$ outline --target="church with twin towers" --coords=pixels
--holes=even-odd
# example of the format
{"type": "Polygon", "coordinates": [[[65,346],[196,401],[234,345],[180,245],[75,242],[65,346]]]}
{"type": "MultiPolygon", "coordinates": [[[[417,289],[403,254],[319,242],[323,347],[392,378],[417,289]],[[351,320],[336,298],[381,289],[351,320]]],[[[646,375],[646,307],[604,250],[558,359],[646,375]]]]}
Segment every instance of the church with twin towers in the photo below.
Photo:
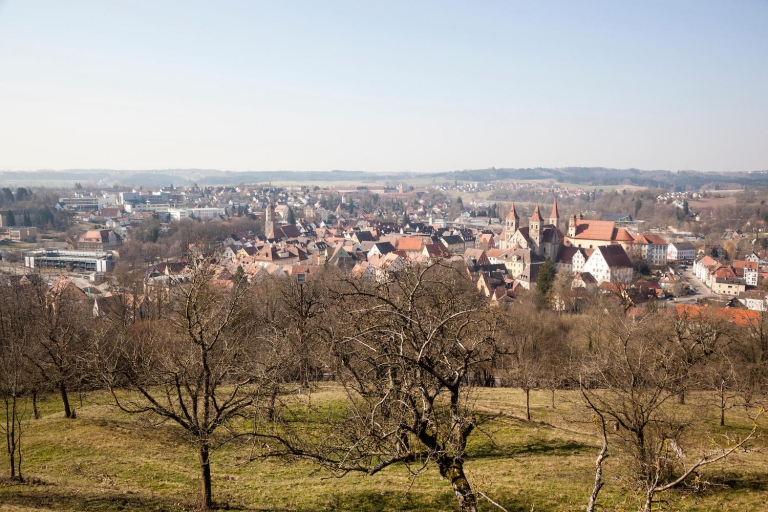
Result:
{"type": "Polygon", "coordinates": [[[549,258],[553,261],[557,261],[561,249],[565,242],[565,237],[558,227],[560,219],[556,197],[550,214],[546,221],[541,215],[539,205],[535,206],[534,212],[528,220],[528,226],[520,226],[520,219],[513,203],[506,219],[502,239],[499,244],[499,248],[504,250],[511,249],[527,249],[543,258],[549,258]]]}

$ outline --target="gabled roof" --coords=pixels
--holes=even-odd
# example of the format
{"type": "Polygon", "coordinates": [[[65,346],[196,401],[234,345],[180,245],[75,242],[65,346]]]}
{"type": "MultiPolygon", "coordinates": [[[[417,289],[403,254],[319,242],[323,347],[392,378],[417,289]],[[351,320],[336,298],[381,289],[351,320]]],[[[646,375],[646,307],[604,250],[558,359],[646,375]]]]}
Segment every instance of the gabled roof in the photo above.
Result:
{"type": "Polygon", "coordinates": [[[379,253],[383,254],[387,254],[396,250],[395,246],[390,242],[376,242],[372,248],[375,247],[379,253]]]}
{"type": "Polygon", "coordinates": [[[373,234],[369,231],[360,231],[356,233],[352,236],[360,243],[365,242],[372,242],[375,240],[373,234]]]}
{"type": "Polygon", "coordinates": [[[465,240],[461,237],[457,235],[445,235],[440,238],[448,245],[452,245],[463,244],[465,240]]]}
{"type": "Polygon", "coordinates": [[[691,251],[695,250],[695,248],[691,242],[673,242],[675,243],[670,243],[669,246],[673,246],[676,250],[681,251],[691,251]]]}
{"type": "Polygon", "coordinates": [[[741,260],[734,260],[733,265],[734,269],[745,269],[758,270],[758,262],[753,262],[741,260]]]}
{"type": "Polygon", "coordinates": [[[398,242],[398,250],[409,251],[420,251],[423,249],[423,245],[424,237],[407,237],[405,236],[400,238],[398,242]]]}
{"type": "Polygon", "coordinates": [[[600,240],[609,241],[613,240],[615,226],[613,221],[608,221],[586,220],[576,219],[575,223],[576,227],[575,236],[571,237],[577,239],[600,240]]]}
{"type": "Polygon", "coordinates": [[[451,256],[451,254],[446,247],[441,244],[426,244],[424,248],[425,253],[431,258],[446,258],[451,256]]]}
{"type": "Polygon", "coordinates": [[[600,252],[610,268],[632,268],[632,262],[621,245],[609,245],[605,246],[601,246],[597,248],[600,252]]]}
{"type": "Polygon", "coordinates": [[[567,264],[572,264],[573,257],[578,253],[581,253],[585,260],[587,259],[586,253],[581,248],[570,246],[561,247],[556,263],[567,264]]]}
{"type": "Polygon", "coordinates": [[[593,275],[589,272],[581,272],[575,274],[573,279],[584,282],[586,284],[596,284],[597,282],[593,275]]]}
{"type": "Polygon", "coordinates": [[[613,236],[613,240],[620,242],[633,242],[634,240],[633,236],[624,228],[617,228],[613,236]]]}
{"type": "Polygon", "coordinates": [[[661,237],[657,235],[650,234],[648,235],[644,235],[646,239],[650,244],[657,245],[667,245],[667,242],[661,237]]]}

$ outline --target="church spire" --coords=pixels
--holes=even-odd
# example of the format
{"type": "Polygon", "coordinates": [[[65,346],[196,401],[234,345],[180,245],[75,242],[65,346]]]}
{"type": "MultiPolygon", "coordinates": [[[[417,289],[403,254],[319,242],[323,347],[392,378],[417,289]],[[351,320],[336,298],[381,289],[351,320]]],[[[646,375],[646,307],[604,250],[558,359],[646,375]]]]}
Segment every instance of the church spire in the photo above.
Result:
{"type": "Polygon", "coordinates": [[[516,212],[514,203],[512,203],[510,210],[507,216],[507,219],[510,219],[519,220],[519,217],[516,212]]]}
{"type": "Polygon", "coordinates": [[[552,210],[549,217],[549,224],[551,224],[557,227],[559,223],[559,217],[560,219],[557,203],[557,198],[555,197],[553,205],[552,210]]]}
{"type": "Polygon", "coordinates": [[[515,207],[513,202],[510,210],[506,218],[506,223],[504,233],[504,238],[505,242],[509,242],[517,230],[518,226],[519,217],[516,212],[515,207]]]}
{"type": "Polygon", "coordinates": [[[543,219],[540,213],[539,205],[537,204],[532,215],[529,220],[529,236],[534,242],[537,248],[541,244],[542,238],[542,225],[543,219]]]}
{"type": "Polygon", "coordinates": [[[537,204],[533,213],[533,214],[530,219],[531,222],[541,222],[544,220],[543,219],[540,213],[539,205],[537,204]]]}

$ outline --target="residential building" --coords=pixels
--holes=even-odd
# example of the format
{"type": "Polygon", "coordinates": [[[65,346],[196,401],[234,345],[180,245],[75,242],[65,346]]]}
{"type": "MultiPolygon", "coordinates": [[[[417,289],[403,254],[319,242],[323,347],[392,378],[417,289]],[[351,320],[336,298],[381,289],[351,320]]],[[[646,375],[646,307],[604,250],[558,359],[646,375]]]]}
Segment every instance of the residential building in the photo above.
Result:
{"type": "Polygon", "coordinates": [[[693,261],[695,258],[696,250],[692,243],[688,242],[675,242],[668,244],[667,255],[667,261],[693,261]]]}
{"type": "Polygon", "coordinates": [[[634,247],[645,260],[651,265],[662,266],[667,264],[667,259],[668,245],[666,241],[657,235],[639,235],[634,236],[634,247]]]}
{"type": "Polygon", "coordinates": [[[733,263],[733,267],[737,275],[744,279],[746,286],[756,287],[758,283],[759,267],[757,262],[742,260],[735,260],[733,263]]]}
{"type": "Polygon", "coordinates": [[[588,272],[595,278],[598,283],[609,282],[619,284],[628,284],[632,282],[633,270],[632,262],[621,245],[606,245],[597,247],[592,253],[589,258],[584,264],[583,271],[588,272]]]}
{"type": "Polygon", "coordinates": [[[89,230],[79,237],[76,244],[78,250],[92,250],[105,251],[115,249],[122,245],[122,237],[113,231],[111,230],[89,230]]]}

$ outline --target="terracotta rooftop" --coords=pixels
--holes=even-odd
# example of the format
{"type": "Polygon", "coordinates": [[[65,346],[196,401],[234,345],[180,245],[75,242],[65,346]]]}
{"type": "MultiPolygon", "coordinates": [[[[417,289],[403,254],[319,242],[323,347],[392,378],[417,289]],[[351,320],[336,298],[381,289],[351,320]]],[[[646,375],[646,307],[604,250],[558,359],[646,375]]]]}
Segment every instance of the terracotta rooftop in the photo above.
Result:
{"type": "Polygon", "coordinates": [[[409,251],[421,251],[423,248],[423,237],[401,237],[399,241],[397,246],[398,250],[409,251]]]}
{"type": "Polygon", "coordinates": [[[570,238],[608,241],[613,240],[614,230],[614,221],[580,220],[576,219],[576,232],[575,236],[570,238]]]}
{"type": "Polygon", "coordinates": [[[683,318],[691,318],[712,316],[713,317],[721,318],[741,326],[751,325],[755,326],[759,325],[761,312],[753,310],[738,309],[730,308],[716,308],[701,306],[682,304],[678,304],[676,308],[678,317],[683,318]]]}

